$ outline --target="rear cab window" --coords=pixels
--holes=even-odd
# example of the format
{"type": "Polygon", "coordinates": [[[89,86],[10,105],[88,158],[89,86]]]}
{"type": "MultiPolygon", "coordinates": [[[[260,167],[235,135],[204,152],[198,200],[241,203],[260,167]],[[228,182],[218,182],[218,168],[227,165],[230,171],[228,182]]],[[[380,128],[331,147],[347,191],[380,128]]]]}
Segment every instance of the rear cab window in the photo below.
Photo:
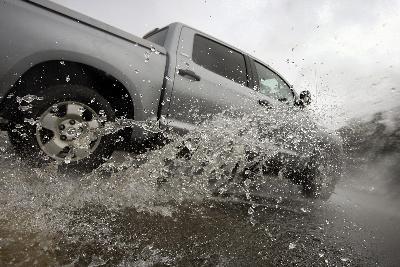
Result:
{"type": "Polygon", "coordinates": [[[256,66],[257,76],[258,76],[256,89],[261,93],[267,96],[283,102],[294,103],[294,93],[286,82],[277,74],[262,64],[254,60],[255,68],[256,66]]]}
{"type": "Polygon", "coordinates": [[[164,45],[167,35],[168,31],[168,27],[166,27],[149,35],[144,38],[145,39],[150,41],[161,46],[165,46],[164,45]]]}
{"type": "Polygon", "coordinates": [[[192,58],[195,63],[205,68],[206,69],[226,78],[240,84],[247,86],[247,80],[246,65],[244,55],[226,46],[203,36],[197,34],[194,36],[193,51],[192,58]]]}

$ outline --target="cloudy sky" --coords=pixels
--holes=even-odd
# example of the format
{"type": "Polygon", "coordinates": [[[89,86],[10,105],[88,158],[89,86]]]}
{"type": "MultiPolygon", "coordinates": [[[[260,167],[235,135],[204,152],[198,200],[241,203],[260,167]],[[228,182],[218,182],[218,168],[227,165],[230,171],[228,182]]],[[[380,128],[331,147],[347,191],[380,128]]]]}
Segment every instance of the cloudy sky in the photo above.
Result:
{"type": "Polygon", "coordinates": [[[314,97],[314,108],[326,112],[332,116],[342,118],[356,116],[400,105],[400,0],[317,0],[313,1],[303,0],[150,0],[143,1],[134,0],[53,0],[58,3],[139,36],[156,27],[161,27],[175,21],[179,21],[197,28],[239,48],[270,64],[291,82],[297,91],[309,89],[314,97]]]}

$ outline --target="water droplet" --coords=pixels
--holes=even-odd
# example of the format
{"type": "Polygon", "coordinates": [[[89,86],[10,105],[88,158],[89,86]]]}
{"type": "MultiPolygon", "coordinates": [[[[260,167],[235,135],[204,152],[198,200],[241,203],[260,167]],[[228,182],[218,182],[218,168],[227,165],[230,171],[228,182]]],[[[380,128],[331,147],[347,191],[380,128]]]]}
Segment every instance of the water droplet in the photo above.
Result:
{"type": "Polygon", "coordinates": [[[37,121],[35,119],[31,118],[30,119],[26,118],[25,117],[24,122],[25,122],[29,123],[31,126],[32,124],[32,126],[37,124],[37,121]]]}
{"type": "Polygon", "coordinates": [[[254,209],[251,207],[249,207],[248,212],[249,216],[250,215],[254,214],[254,209]]]}
{"type": "Polygon", "coordinates": [[[17,95],[16,102],[20,104],[24,101],[24,102],[29,103],[33,102],[35,100],[40,100],[38,101],[45,99],[42,97],[38,97],[34,95],[29,95],[29,94],[22,97],[18,97],[17,95]]]}
{"type": "Polygon", "coordinates": [[[310,210],[302,207],[300,210],[305,213],[309,213],[310,211],[310,210]]]}
{"type": "Polygon", "coordinates": [[[145,63],[149,62],[151,53],[148,51],[147,50],[144,54],[145,59],[145,63]]]}
{"type": "Polygon", "coordinates": [[[24,112],[29,110],[32,109],[33,106],[30,104],[25,106],[21,105],[19,106],[18,109],[24,112]]]}
{"type": "Polygon", "coordinates": [[[51,111],[54,113],[58,112],[58,110],[59,110],[57,105],[53,105],[51,108],[51,111]]]}
{"type": "Polygon", "coordinates": [[[190,56],[188,54],[181,52],[180,54],[185,57],[190,59],[190,56]]]}

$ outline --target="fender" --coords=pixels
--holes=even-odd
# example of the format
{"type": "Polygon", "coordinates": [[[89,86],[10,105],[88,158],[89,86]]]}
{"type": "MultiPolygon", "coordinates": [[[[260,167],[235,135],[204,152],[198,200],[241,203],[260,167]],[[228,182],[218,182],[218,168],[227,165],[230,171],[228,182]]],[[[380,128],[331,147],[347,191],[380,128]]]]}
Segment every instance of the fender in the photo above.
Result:
{"type": "Polygon", "coordinates": [[[139,94],[137,87],[129,77],[128,77],[122,72],[110,64],[100,58],[98,58],[84,54],[78,53],[74,51],[60,50],[48,50],[46,51],[41,51],[24,58],[16,63],[6,74],[0,84],[0,95],[4,96],[1,103],[1,109],[3,109],[4,100],[19,79],[34,66],[42,64],[49,61],[69,61],[87,65],[104,72],[112,76],[124,85],[128,91],[134,105],[134,110],[135,116],[143,117],[143,105],[139,98],[132,96],[139,94]]]}

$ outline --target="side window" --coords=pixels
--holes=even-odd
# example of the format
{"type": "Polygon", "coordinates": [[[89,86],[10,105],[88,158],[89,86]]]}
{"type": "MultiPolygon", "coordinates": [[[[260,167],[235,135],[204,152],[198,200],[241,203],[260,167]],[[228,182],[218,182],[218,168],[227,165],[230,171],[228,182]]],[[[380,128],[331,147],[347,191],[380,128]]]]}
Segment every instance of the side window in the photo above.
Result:
{"type": "Polygon", "coordinates": [[[246,85],[247,80],[246,77],[246,70],[245,59],[242,54],[232,50],[230,48],[199,35],[195,35],[194,39],[193,52],[192,57],[194,62],[199,65],[215,73],[241,84],[246,85]]]}
{"type": "Polygon", "coordinates": [[[258,88],[259,92],[263,94],[278,100],[281,101],[287,101],[291,102],[294,101],[294,96],[292,91],[289,87],[286,82],[285,82],[275,73],[268,68],[264,66],[257,62],[254,62],[257,70],[259,80],[259,84],[258,88]]]}
{"type": "Polygon", "coordinates": [[[165,28],[145,38],[146,39],[150,41],[159,45],[164,46],[165,41],[167,34],[168,28],[165,28]]]}

